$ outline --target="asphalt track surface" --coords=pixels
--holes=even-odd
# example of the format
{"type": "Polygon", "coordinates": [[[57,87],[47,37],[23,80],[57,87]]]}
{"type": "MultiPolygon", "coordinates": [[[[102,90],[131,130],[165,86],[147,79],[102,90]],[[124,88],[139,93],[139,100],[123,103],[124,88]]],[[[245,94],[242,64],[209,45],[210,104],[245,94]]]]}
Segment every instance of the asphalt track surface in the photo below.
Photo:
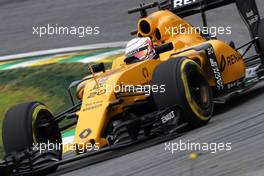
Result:
{"type": "MultiPolygon", "coordinates": [[[[173,153],[166,151],[164,143],[152,146],[150,146],[155,139],[125,150],[117,151],[79,161],[60,167],[57,172],[51,175],[58,175],[63,174],[69,176],[73,175],[106,176],[140,175],[189,176],[263,176],[264,169],[264,85],[262,84],[247,92],[242,96],[236,98],[224,105],[217,105],[215,108],[215,115],[208,125],[198,129],[193,130],[182,136],[169,141],[168,142],[190,141],[203,143],[228,142],[232,143],[232,151],[223,151],[213,154],[209,152],[202,152],[201,156],[194,161],[188,160],[189,151],[182,152],[180,151],[173,153]],[[91,166],[89,163],[99,161],[91,166]],[[112,159],[110,158],[115,156],[120,156],[112,159]],[[105,161],[98,162],[105,159],[110,159],[105,161]]],[[[131,1],[117,0],[99,0],[95,1],[73,0],[0,0],[0,55],[11,54],[32,51],[73,46],[92,43],[109,42],[127,40],[130,38],[129,31],[135,29],[136,25],[136,15],[130,16],[126,13],[127,9],[136,5],[143,1],[135,0],[131,1]],[[100,35],[83,38],[59,36],[47,37],[40,38],[32,35],[32,26],[39,26],[48,24],[59,24],[68,26],[73,25],[88,25],[100,27],[100,35]]],[[[233,32],[231,36],[218,36],[228,41],[233,40],[238,44],[241,44],[249,39],[246,27],[243,24],[233,5],[208,13],[209,24],[226,26],[231,25],[233,32]]],[[[264,8],[264,0],[257,0],[261,14],[263,14],[264,8]]],[[[199,16],[189,18],[193,24],[198,25],[200,21],[199,16]]]]}

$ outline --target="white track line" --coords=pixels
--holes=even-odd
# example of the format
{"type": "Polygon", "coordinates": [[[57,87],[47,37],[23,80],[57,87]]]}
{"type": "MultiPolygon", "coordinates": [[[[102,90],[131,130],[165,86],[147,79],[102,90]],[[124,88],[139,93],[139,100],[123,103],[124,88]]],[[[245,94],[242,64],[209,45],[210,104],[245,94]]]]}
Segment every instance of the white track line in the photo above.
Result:
{"type": "Polygon", "coordinates": [[[99,54],[95,56],[90,56],[86,58],[80,60],[77,62],[84,63],[88,63],[100,60],[106,58],[111,55],[114,55],[119,54],[125,51],[124,49],[118,49],[120,50],[112,51],[105,53],[99,54]]]}
{"type": "Polygon", "coordinates": [[[0,62],[21,59],[28,57],[44,56],[47,55],[58,54],[74,52],[89,50],[107,48],[123,47],[125,46],[127,42],[125,41],[119,41],[121,42],[117,42],[103,43],[95,44],[79,46],[62,48],[47,50],[31,52],[24,53],[20,54],[8,55],[4,56],[0,56],[0,62]]]}

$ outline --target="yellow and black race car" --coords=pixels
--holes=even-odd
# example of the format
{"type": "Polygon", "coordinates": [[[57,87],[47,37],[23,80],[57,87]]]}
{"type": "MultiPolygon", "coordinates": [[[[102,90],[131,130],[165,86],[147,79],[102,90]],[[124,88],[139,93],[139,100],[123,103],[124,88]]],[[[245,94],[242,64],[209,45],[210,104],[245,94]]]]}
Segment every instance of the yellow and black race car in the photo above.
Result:
{"type": "Polygon", "coordinates": [[[133,32],[137,37],[128,42],[125,55],[114,60],[111,69],[106,70],[103,63],[92,65],[88,68],[93,73],[81,80],[73,82],[68,90],[74,106],[54,117],[46,106],[39,102],[32,102],[18,105],[10,109],[6,114],[3,124],[3,143],[7,155],[0,164],[1,175],[21,175],[41,173],[56,169],[60,165],[85,157],[99,153],[130,145],[135,143],[158,135],[163,136],[168,136],[181,133],[186,130],[207,124],[212,117],[214,103],[224,103],[230,95],[238,94],[257,84],[264,76],[264,36],[262,32],[264,28],[264,20],[260,18],[256,4],[254,0],[194,0],[190,1],[180,0],[168,0],[149,4],[142,4],[136,8],[129,10],[129,13],[140,12],[137,31],[133,32]],[[198,30],[182,18],[201,12],[205,28],[207,26],[205,12],[231,3],[235,3],[241,16],[245,22],[253,39],[238,48],[233,42],[227,43],[198,30]],[[59,146],[62,141],[60,132],[71,127],[76,126],[73,146],[77,156],[66,160],[62,160],[62,147],[56,147],[51,150],[47,149],[40,151],[36,149],[36,144],[54,145],[59,146]],[[249,57],[244,57],[251,47],[255,47],[257,54],[249,57]],[[59,123],[65,119],[73,122],[63,127],[59,123]],[[148,14],[146,9],[158,7],[158,11],[148,14]]]}

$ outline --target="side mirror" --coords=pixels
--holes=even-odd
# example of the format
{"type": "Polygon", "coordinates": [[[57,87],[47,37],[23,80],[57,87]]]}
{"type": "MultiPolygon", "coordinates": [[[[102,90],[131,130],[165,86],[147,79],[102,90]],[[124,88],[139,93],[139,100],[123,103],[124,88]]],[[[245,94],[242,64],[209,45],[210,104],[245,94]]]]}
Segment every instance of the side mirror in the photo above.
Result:
{"type": "Polygon", "coordinates": [[[155,50],[156,54],[159,54],[173,50],[173,46],[172,42],[168,42],[170,43],[163,44],[155,47],[155,50]]]}
{"type": "Polygon", "coordinates": [[[105,68],[104,63],[97,63],[99,64],[95,64],[91,65],[92,71],[95,73],[101,72],[105,72],[105,68]]]}

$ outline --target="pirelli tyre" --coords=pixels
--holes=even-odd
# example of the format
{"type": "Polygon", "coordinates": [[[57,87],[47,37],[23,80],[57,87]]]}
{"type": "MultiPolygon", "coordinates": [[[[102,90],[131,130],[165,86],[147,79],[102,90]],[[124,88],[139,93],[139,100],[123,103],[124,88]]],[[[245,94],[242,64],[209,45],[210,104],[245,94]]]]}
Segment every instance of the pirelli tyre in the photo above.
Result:
{"type": "Polygon", "coordinates": [[[181,109],[181,122],[187,122],[190,127],[196,127],[201,126],[207,124],[210,120],[213,112],[212,93],[207,80],[202,70],[198,64],[192,60],[185,57],[181,57],[179,58],[174,58],[164,62],[157,66],[153,74],[152,81],[152,85],[164,86],[165,91],[152,92],[154,102],[158,108],[162,108],[169,107],[174,105],[178,105],[181,109]]]}
{"type": "MultiPolygon", "coordinates": [[[[52,114],[44,104],[37,102],[31,102],[27,103],[19,104],[9,109],[5,115],[3,122],[2,133],[3,144],[6,154],[17,152],[22,152],[31,148],[33,148],[33,144],[54,144],[58,146],[61,144],[62,140],[60,131],[57,123],[55,122],[52,114]]],[[[56,147],[55,152],[58,159],[61,159],[62,153],[62,147],[56,147]]]]}

